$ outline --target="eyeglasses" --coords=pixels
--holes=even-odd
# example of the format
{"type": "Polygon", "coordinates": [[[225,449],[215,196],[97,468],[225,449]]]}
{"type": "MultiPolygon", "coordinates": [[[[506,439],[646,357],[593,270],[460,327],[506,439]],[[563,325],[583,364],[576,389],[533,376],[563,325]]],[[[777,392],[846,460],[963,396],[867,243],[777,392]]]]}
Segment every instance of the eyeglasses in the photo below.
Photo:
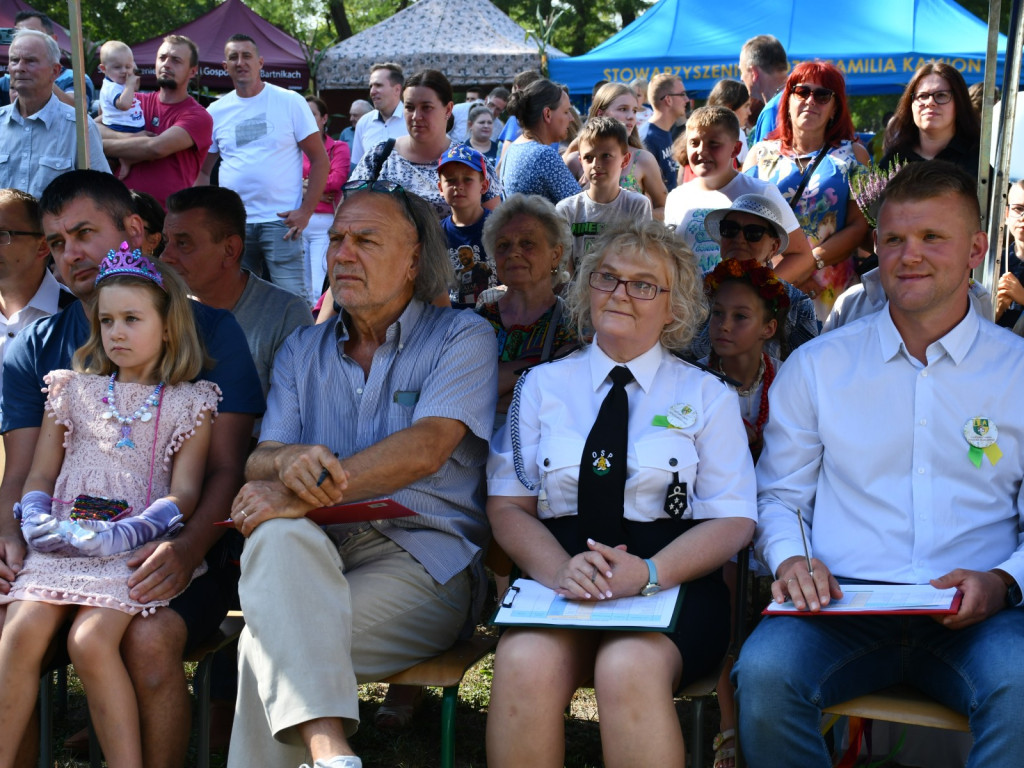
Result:
{"type": "Polygon", "coordinates": [[[0,230],[0,246],[5,246],[11,244],[13,236],[21,236],[42,237],[43,233],[30,231],[6,230],[0,230]]]}
{"type": "Polygon", "coordinates": [[[623,280],[610,273],[600,272],[592,272],[589,277],[589,285],[596,290],[607,293],[614,293],[620,284],[625,286],[626,296],[641,300],[653,300],[660,293],[669,291],[666,289],[645,281],[635,280],[623,280]]]}
{"type": "Polygon", "coordinates": [[[752,224],[742,226],[736,222],[728,220],[723,220],[719,222],[719,234],[722,239],[734,239],[742,232],[744,239],[749,243],[755,243],[760,242],[763,237],[771,231],[768,227],[752,224]]]}
{"type": "Polygon", "coordinates": [[[1024,205],[1010,205],[1009,208],[1009,216],[1016,219],[1024,218],[1024,205]]]}
{"type": "Polygon", "coordinates": [[[929,99],[933,99],[936,104],[941,105],[949,103],[952,98],[952,92],[949,90],[940,90],[931,92],[919,92],[913,95],[914,101],[922,105],[927,103],[929,99]]]}
{"type": "Polygon", "coordinates": [[[681,92],[677,92],[664,94],[662,98],[671,97],[680,97],[688,99],[688,95],[686,91],[681,92]]]}
{"type": "Polygon", "coordinates": [[[809,98],[813,98],[816,104],[825,105],[831,102],[836,93],[833,90],[821,87],[813,88],[806,85],[796,85],[791,88],[790,92],[804,102],[809,98]]]}

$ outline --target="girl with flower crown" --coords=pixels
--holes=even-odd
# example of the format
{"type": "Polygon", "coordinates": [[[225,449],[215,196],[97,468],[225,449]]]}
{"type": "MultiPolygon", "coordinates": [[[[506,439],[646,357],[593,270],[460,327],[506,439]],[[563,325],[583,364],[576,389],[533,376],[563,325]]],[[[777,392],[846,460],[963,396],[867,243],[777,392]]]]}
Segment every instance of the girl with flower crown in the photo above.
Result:
{"type": "Polygon", "coordinates": [[[768,417],[768,390],[781,362],[763,350],[769,340],[777,340],[784,351],[787,345],[781,337],[790,302],[785,287],[770,268],[752,260],[727,259],[705,276],[705,287],[711,307],[709,329],[712,351],[702,362],[741,385],[733,388],[739,396],[741,412],[747,431],[751,451],[755,464],[761,451],[763,430],[768,417]]]}
{"type": "MultiPolygon", "coordinates": [[[[768,392],[781,362],[763,349],[768,340],[777,340],[782,349],[786,349],[783,330],[790,303],[786,288],[770,268],[753,259],[743,260],[730,258],[719,263],[704,279],[706,292],[711,309],[709,332],[712,350],[701,362],[740,385],[729,384],[739,396],[741,414],[746,429],[750,450],[755,464],[763,446],[763,431],[769,415],[768,392]]],[[[729,679],[732,663],[731,657],[724,666],[717,688],[722,712],[721,730],[714,740],[715,757],[714,768],[731,768],[735,763],[735,729],[733,721],[733,690],[729,679]]],[[[735,601],[736,566],[730,562],[723,567],[723,577],[730,589],[731,602],[735,601]]]]}
{"type": "Polygon", "coordinates": [[[169,601],[142,604],[132,599],[127,586],[131,551],[147,542],[173,533],[195,508],[203,481],[212,420],[220,394],[216,385],[206,381],[191,382],[207,362],[182,280],[173,272],[123,245],[120,252],[111,251],[99,267],[95,304],[90,308],[91,336],[73,357],[74,371],[58,370],[47,375],[47,412],[21,502],[14,507],[30,550],[7,595],[0,595],[0,605],[7,605],[0,645],[0,768],[11,766],[34,704],[44,653],[60,627],[70,621],[67,649],[87,693],[91,717],[109,767],[142,766],[140,728],[134,691],[118,647],[134,614],[146,615],[169,601]]]}

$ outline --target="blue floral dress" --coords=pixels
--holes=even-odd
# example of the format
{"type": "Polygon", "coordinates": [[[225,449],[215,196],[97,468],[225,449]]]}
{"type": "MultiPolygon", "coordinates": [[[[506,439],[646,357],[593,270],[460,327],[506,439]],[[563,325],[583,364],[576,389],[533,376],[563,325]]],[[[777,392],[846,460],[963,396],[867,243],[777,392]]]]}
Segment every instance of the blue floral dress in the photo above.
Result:
{"type": "MultiPolygon", "coordinates": [[[[794,212],[812,249],[846,226],[847,209],[851,194],[850,180],[863,169],[854,153],[852,142],[845,141],[829,152],[816,169],[795,207],[794,212]]],[[[798,156],[782,154],[780,140],[768,140],[751,149],[757,156],[757,164],[746,172],[757,178],[775,184],[787,201],[791,200],[804,175],[799,160],[805,169],[814,159],[816,152],[798,156]]],[[[849,257],[841,262],[817,271],[812,279],[817,283],[815,309],[819,321],[826,318],[838,295],[856,282],[853,260],[849,257]]]]}

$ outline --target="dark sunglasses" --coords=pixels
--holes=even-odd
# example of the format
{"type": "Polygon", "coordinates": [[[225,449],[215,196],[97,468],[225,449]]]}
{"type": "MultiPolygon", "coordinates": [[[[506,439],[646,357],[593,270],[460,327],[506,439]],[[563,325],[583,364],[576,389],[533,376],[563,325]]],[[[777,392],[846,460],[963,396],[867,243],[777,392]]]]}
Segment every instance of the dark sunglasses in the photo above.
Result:
{"type": "Polygon", "coordinates": [[[742,231],[744,239],[749,243],[758,243],[766,234],[770,233],[769,228],[761,225],[746,225],[742,226],[736,222],[728,220],[719,221],[719,233],[721,238],[726,239],[735,239],[742,231]]]}
{"type": "Polygon", "coordinates": [[[798,85],[791,88],[790,92],[795,95],[800,99],[804,101],[811,97],[817,104],[824,105],[830,103],[836,93],[830,89],[821,87],[815,88],[805,85],[798,85]]]}

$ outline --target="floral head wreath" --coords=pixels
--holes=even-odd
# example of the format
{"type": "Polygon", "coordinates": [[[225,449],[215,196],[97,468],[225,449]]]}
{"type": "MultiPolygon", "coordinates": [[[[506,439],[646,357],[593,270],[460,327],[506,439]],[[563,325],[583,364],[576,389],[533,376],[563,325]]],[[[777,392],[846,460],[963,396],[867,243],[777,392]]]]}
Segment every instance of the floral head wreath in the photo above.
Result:
{"type": "Polygon", "coordinates": [[[761,265],[754,259],[745,260],[727,259],[719,263],[714,270],[706,274],[704,280],[706,294],[711,298],[718,292],[723,283],[733,281],[749,284],[769,308],[771,316],[775,317],[789,311],[790,301],[785,286],[775,275],[772,269],[761,265]]]}
{"type": "Polygon", "coordinates": [[[139,249],[129,250],[128,242],[122,242],[119,251],[111,249],[100,264],[98,273],[94,285],[99,285],[104,279],[118,275],[130,275],[147,279],[157,284],[161,289],[165,290],[162,276],[150,260],[139,249]]]}

